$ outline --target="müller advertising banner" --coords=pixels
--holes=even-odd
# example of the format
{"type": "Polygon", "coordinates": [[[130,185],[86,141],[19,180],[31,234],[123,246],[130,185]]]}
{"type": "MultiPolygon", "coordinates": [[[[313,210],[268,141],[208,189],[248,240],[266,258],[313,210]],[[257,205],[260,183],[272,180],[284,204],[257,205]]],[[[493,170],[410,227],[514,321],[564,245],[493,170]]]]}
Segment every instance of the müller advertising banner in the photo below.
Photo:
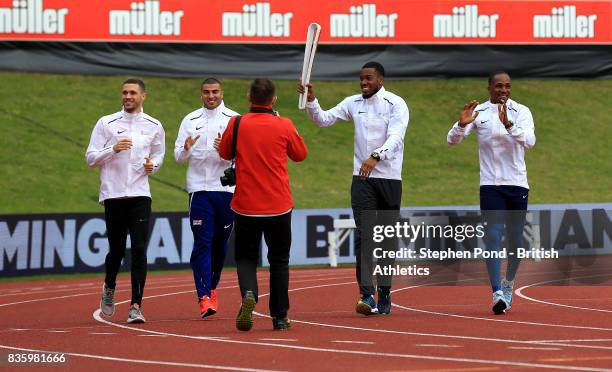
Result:
{"type": "Polygon", "coordinates": [[[246,0],[114,0],[94,1],[72,0],[0,0],[0,40],[65,41],[97,41],[220,43],[303,43],[308,23],[317,22],[322,26],[321,43],[332,44],[368,43],[383,44],[612,44],[612,4],[611,0],[589,1],[579,0],[567,1],[499,0],[469,1],[405,0],[280,0],[268,1],[246,0]]]}

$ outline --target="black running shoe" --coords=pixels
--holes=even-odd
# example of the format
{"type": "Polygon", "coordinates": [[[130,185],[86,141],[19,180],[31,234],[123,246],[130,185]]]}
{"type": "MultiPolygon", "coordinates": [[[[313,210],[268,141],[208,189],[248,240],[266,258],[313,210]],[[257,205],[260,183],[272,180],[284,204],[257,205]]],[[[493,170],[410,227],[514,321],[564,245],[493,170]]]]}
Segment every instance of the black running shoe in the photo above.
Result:
{"type": "Polygon", "coordinates": [[[292,323],[287,317],[280,319],[274,317],[272,318],[273,328],[275,330],[284,331],[288,330],[292,327],[292,323]]]}
{"type": "Polygon", "coordinates": [[[391,297],[389,289],[377,288],[378,296],[377,309],[378,307],[378,313],[381,314],[387,315],[391,313],[391,297]]]}
{"type": "Polygon", "coordinates": [[[253,320],[252,313],[255,307],[256,303],[255,297],[252,291],[246,291],[242,301],[242,304],[236,319],[236,328],[241,331],[249,331],[253,326],[253,320]]]}

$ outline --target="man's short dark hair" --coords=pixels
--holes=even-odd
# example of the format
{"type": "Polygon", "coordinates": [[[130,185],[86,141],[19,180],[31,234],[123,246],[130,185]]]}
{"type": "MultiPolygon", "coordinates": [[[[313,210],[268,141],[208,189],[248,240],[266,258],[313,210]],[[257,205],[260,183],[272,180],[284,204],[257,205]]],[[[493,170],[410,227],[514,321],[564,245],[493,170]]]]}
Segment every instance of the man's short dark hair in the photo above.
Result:
{"type": "Polygon", "coordinates": [[[362,69],[367,68],[373,68],[377,73],[383,77],[385,76],[385,71],[383,66],[379,62],[371,61],[366,63],[362,66],[362,69]]]}
{"type": "Polygon", "coordinates": [[[146,91],[146,87],[144,81],[140,79],[134,78],[129,78],[123,82],[123,85],[128,84],[138,84],[142,92],[144,92],[146,91]]]}
{"type": "Polygon", "coordinates": [[[257,78],[251,83],[250,90],[250,95],[251,103],[259,105],[269,105],[275,97],[275,86],[273,82],[269,79],[265,78],[257,78]]]}
{"type": "Polygon", "coordinates": [[[491,73],[488,78],[488,84],[491,85],[493,81],[494,78],[499,75],[506,75],[510,76],[508,73],[502,70],[498,70],[491,73]]]}
{"type": "Polygon", "coordinates": [[[203,81],[201,85],[203,86],[205,84],[219,84],[221,87],[221,82],[217,79],[213,77],[209,77],[203,81]]]}

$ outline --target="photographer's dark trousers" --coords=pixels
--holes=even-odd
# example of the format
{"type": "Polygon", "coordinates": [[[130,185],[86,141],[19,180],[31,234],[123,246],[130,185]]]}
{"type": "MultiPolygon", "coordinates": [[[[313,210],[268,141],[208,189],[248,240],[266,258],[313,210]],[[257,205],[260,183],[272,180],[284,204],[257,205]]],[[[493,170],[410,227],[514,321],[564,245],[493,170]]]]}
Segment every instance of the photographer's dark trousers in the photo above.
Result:
{"type": "Polygon", "coordinates": [[[229,192],[215,191],[199,191],[190,194],[189,215],[191,228],[194,239],[193,249],[190,260],[198,298],[205,296],[211,297],[211,290],[216,289],[220,279],[227,251],[227,241],[232,230],[233,214],[230,208],[230,204],[233,194],[229,192]]]}
{"type": "Polygon", "coordinates": [[[151,209],[151,200],[148,196],[119,199],[108,199],[104,201],[106,226],[109,245],[109,252],[106,257],[105,264],[106,275],[105,282],[108,287],[115,288],[116,284],[116,278],[125,254],[128,232],[131,239],[131,273],[132,295],[131,304],[141,304],[147,271],[147,265],[146,250],[148,238],[151,209]]]}
{"type": "Polygon", "coordinates": [[[262,234],[268,247],[268,253],[267,257],[270,265],[270,295],[269,304],[270,316],[278,318],[285,318],[289,309],[289,297],[288,293],[289,279],[289,272],[288,268],[291,242],[291,212],[276,216],[264,216],[260,217],[246,216],[235,213],[234,218],[235,248],[235,257],[241,294],[242,298],[248,290],[252,291],[258,300],[257,266],[259,259],[259,252],[262,234]]]}
{"type": "MultiPolygon", "coordinates": [[[[356,270],[356,275],[361,295],[373,295],[375,292],[372,282],[372,275],[374,271],[372,255],[366,252],[367,259],[362,259],[363,219],[364,212],[369,211],[399,211],[401,204],[402,184],[401,180],[374,178],[370,178],[362,179],[358,176],[353,176],[351,191],[351,204],[356,225],[355,238],[356,270]]],[[[383,259],[378,261],[379,266],[392,266],[394,263],[394,259],[383,259]]],[[[388,282],[388,286],[381,286],[381,289],[386,291],[390,290],[390,280],[378,277],[377,282],[388,282]]]]}

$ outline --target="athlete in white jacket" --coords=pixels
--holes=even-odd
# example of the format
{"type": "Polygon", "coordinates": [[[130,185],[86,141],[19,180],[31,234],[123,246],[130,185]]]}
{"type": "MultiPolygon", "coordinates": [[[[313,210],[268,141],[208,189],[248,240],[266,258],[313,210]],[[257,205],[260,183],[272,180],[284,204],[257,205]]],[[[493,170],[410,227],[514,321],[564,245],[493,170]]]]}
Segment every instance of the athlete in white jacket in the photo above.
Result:
{"type": "Polygon", "coordinates": [[[163,163],[165,148],[165,134],[161,123],[143,112],[142,105],[146,97],[145,83],[138,79],[128,79],[122,85],[123,110],[114,114],[102,117],[95,125],[86,154],[87,164],[91,167],[99,167],[101,183],[99,201],[104,204],[109,250],[105,263],[106,274],[100,306],[102,314],[111,317],[114,313],[114,295],[116,284],[116,278],[125,254],[127,235],[131,237],[131,267],[132,297],[127,323],[141,323],[145,321],[141,308],[147,268],[146,248],[151,210],[151,197],[148,180],[148,176],[158,171],[163,163]]]}
{"type": "Polygon", "coordinates": [[[230,166],[231,162],[220,158],[216,148],[222,134],[225,130],[231,117],[239,114],[224,106],[222,85],[216,78],[208,78],[201,85],[202,107],[185,116],[180,126],[174,149],[175,160],[179,163],[188,162],[186,187],[189,194],[189,215],[194,241],[190,262],[193,271],[199,306],[200,316],[204,317],[215,314],[218,309],[217,289],[227,250],[227,241],[232,230],[233,216],[230,205],[235,186],[223,186],[219,178],[224,175],[224,170],[230,166]]]}

